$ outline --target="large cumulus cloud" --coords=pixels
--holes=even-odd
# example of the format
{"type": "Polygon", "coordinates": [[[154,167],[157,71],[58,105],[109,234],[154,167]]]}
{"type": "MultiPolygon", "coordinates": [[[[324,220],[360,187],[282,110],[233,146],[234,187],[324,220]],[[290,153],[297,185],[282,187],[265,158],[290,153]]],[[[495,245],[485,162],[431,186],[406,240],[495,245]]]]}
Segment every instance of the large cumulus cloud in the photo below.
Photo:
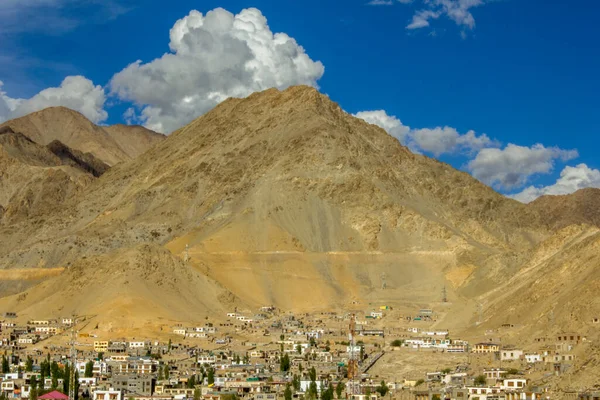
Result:
{"type": "Polygon", "coordinates": [[[170,132],[188,123],[228,97],[243,97],[253,92],[272,87],[283,88],[297,84],[316,86],[324,71],[322,63],[311,59],[294,39],[284,33],[273,33],[267,24],[267,20],[257,8],[244,9],[237,16],[220,7],[205,14],[193,10],[184,18],[177,21],[170,32],[170,52],[148,63],[136,61],[114,76],[109,84],[111,93],[126,101],[133,101],[140,109],[137,119],[151,129],[165,133],[170,132]]]}
{"type": "Polygon", "coordinates": [[[70,76],[65,78],[59,87],[53,87],[45,89],[28,99],[18,99],[10,98],[2,89],[2,82],[0,82],[0,122],[10,119],[20,117],[30,113],[54,106],[63,106],[80,112],[90,120],[95,123],[99,123],[106,120],[108,115],[104,108],[106,98],[104,90],[101,86],[94,85],[92,81],[82,76],[70,76]]]}

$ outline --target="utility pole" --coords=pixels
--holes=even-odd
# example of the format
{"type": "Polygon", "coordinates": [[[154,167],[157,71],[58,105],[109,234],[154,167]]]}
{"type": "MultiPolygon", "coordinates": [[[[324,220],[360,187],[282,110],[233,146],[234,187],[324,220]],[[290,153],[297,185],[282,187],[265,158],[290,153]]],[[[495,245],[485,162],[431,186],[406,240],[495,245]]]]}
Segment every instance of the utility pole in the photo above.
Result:
{"type": "Polygon", "coordinates": [[[445,284],[442,290],[442,301],[443,303],[447,303],[448,301],[447,296],[447,292],[445,284]]]}
{"type": "Polygon", "coordinates": [[[75,347],[76,337],[75,324],[76,326],[76,316],[74,315],[72,316],[71,335],[71,344],[70,355],[71,371],[69,379],[69,391],[68,395],[70,400],[75,400],[76,396],[76,381],[75,376],[77,351],[75,347]]]}
{"type": "Polygon", "coordinates": [[[380,275],[381,283],[381,289],[386,289],[387,286],[386,281],[386,275],[387,274],[383,273],[380,275]]]}
{"type": "Polygon", "coordinates": [[[358,374],[358,364],[357,355],[355,349],[355,336],[356,324],[355,315],[352,313],[349,326],[349,342],[350,346],[348,366],[348,376],[347,376],[351,386],[349,392],[352,398],[354,398],[354,395],[359,395],[356,385],[356,378],[358,374]]]}

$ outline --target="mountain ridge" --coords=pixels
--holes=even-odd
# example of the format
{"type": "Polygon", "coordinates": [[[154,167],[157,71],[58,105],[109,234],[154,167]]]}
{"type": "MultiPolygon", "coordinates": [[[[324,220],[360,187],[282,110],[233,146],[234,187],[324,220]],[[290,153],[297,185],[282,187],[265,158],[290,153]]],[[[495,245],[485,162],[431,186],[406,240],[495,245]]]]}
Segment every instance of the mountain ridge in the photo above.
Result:
{"type": "MultiPolygon", "coordinates": [[[[446,286],[456,318],[444,321],[452,329],[471,327],[478,300],[502,288],[541,252],[552,252],[543,245],[556,234],[537,209],[504,197],[467,174],[436,160],[414,154],[380,128],[348,114],[312,87],[293,87],[283,91],[272,89],[241,99],[229,99],[133,159],[115,165],[76,194],[62,201],[58,211],[43,215],[42,227],[28,217],[0,227],[0,236],[12,245],[0,250],[0,268],[66,268],[65,277],[74,275],[99,282],[100,288],[116,295],[121,289],[102,281],[103,274],[85,260],[102,260],[108,271],[119,271],[123,265],[135,265],[141,272],[153,259],[139,256],[141,248],[178,265],[182,276],[190,272],[202,277],[206,289],[222,297],[210,306],[218,310],[234,303],[250,308],[270,303],[285,310],[343,309],[355,304],[382,302],[396,306],[425,306],[437,301],[442,288],[446,286]],[[381,277],[386,276],[386,288],[382,290],[381,277]],[[184,263],[186,248],[190,259],[184,263]]],[[[29,289],[23,302],[16,296],[0,299],[0,304],[28,315],[41,312],[35,301],[56,283],[29,289]]],[[[130,295],[140,299],[148,298],[148,287],[156,287],[151,278],[142,276],[130,295]]],[[[86,292],[73,291],[69,301],[98,311],[86,292]]],[[[179,310],[171,318],[183,320],[211,312],[199,305],[195,315],[179,310]]],[[[202,295],[182,278],[182,290],[202,295]]],[[[574,231],[560,240],[568,241],[580,234],[574,231]]],[[[163,300],[166,304],[175,301],[170,291],[163,300]]],[[[167,268],[157,264],[161,274],[168,274],[167,268]]],[[[585,252],[594,245],[585,241],[585,252]]]]}
{"type": "Polygon", "coordinates": [[[113,127],[103,127],[95,125],[80,113],[65,107],[51,107],[2,123],[0,127],[9,127],[14,131],[21,133],[40,145],[47,145],[56,139],[72,149],[85,153],[89,153],[110,166],[135,158],[156,143],[162,140],[164,136],[141,127],[135,126],[130,128],[120,125],[113,127]]]}

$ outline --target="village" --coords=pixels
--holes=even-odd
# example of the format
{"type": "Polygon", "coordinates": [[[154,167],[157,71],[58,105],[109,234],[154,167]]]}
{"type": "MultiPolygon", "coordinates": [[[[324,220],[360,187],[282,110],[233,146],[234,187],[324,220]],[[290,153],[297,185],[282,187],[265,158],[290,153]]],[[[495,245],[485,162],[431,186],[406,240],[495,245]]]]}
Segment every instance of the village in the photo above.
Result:
{"type": "Polygon", "coordinates": [[[265,400],[292,399],[315,400],[351,399],[360,400],[396,399],[433,400],[531,400],[557,398],[597,399],[599,394],[592,391],[557,392],[550,382],[568,371],[576,356],[574,350],[587,339],[576,333],[565,333],[555,337],[535,338],[537,351],[516,347],[495,339],[499,332],[512,326],[502,326],[475,343],[456,337],[447,329],[434,328],[435,310],[419,309],[412,316],[400,315],[388,306],[377,306],[363,313],[319,313],[294,315],[266,306],[254,312],[240,312],[233,310],[220,320],[201,324],[176,324],[158,339],[108,337],[88,327],[85,316],[73,316],[57,319],[21,321],[16,313],[5,313],[0,324],[0,350],[2,361],[0,380],[0,399],[64,400],[75,399],[111,400],[225,400],[248,399],[265,400]]]}

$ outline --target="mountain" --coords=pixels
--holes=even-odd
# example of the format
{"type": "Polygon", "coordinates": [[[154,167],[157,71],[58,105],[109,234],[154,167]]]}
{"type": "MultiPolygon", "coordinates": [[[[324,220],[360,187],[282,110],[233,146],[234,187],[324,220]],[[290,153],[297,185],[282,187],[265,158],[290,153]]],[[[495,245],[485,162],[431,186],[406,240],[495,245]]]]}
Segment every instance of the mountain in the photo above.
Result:
{"type": "MultiPolygon", "coordinates": [[[[281,91],[272,89],[241,99],[230,99],[133,159],[115,165],[82,189],[39,216],[0,223],[0,267],[10,272],[11,281],[29,289],[0,300],[0,308],[15,310],[25,317],[66,312],[94,315],[98,324],[107,326],[116,318],[131,327],[149,325],[149,321],[199,321],[208,315],[218,316],[234,305],[249,310],[267,304],[294,311],[366,308],[371,304],[388,304],[410,313],[419,308],[436,306],[444,327],[461,331],[474,327],[478,304],[483,300],[490,317],[482,326],[497,323],[511,306],[505,293],[535,293],[531,285],[544,276],[560,276],[561,262],[576,252],[592,255],[596,245],[594,229],[588,226],[558,232],[539,209],[502,196],[465,173],[433,159],[412,153],[380,128],[349,115],[327,97],[310,87],[300,86],[281,91]],[[30,279],[39,270],[54,271],[42,282],[30,279]],[[450,303],[440,303],[442,289],[446,287],[450,303]],[[52,299],[52,307],[42,307],[41,299],[52,299]]],[[[568,296],[577,286],[562,286],[560,296],[568,296]]]]}
{"type": "Polygon", "coordinates": [[[10,127],[14,132],[19,132],[40,145],[47,145],[56,140],[74,150],[90,154],[110,166],[135,158],[153,145],[162,140],[164,136],[140,127],[129,127],[120,125],[106,128],[95,125],[78,112],[62,107],[52,107],[3,123],[0,127],[10,127]]]}
{"type": "Polygon", "coordinates": [[[118,124],[110,126],[103,127],[104,130],[131,159],[135,158],[144,152],[153,145],[165,139],[165,136],[138,125],[126,125],[118,124]]]}
{"type": "Polygon", "coordinates": [[[48,144],[47,148],[58,157],[66,164],[76,166],[90,173],[96,177],[100,176],[110,168],[107,164],[99,160],[90,153],[84,153],[70,148],[59,141],[55,140],[48,144]]]}
{"type": "Polygon", "coordinates": [[[556,229],[560,229],[573,224],[591,224],[600,227],[600,189],[592,188],[587,188],[568,195],[548,196],[543,196],[530,203],[532,208],[536,209],[544,219],[547,224],[556,229]]]}

